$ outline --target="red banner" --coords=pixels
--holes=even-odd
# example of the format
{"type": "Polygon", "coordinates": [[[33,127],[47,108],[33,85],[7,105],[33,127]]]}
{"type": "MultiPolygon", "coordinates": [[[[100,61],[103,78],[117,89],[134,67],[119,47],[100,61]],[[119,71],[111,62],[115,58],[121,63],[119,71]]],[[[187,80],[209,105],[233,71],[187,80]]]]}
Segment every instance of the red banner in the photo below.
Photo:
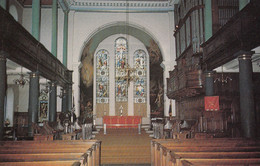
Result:
{"type": "Polygon", "coordinates": [[[208,96],[204,97],[205,106],[205,110],[208,111],[218,111],[219,109],[219,96],[208,96]]]}

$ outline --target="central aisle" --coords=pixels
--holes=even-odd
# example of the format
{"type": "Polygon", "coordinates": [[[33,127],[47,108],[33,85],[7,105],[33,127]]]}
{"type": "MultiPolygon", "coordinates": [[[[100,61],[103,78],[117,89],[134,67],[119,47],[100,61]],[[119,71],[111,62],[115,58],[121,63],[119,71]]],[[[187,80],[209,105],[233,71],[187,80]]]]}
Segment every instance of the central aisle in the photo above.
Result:
{"type": "Polygon", "coordinates": [[[144,130],[142,130],[141,134],[138,134],[138,129],[107,129],[107,133],[105,136],[102,130],[97,134],[95,139],[100,140],[102,141],[101,146],[101,164],[104,165],[125,164],[129,165],[134,164],[139,165],[143,165],[147,166],[151,164],[151,158],[150,145],[151,139],[147,133],[146,134],[144,130]]]}

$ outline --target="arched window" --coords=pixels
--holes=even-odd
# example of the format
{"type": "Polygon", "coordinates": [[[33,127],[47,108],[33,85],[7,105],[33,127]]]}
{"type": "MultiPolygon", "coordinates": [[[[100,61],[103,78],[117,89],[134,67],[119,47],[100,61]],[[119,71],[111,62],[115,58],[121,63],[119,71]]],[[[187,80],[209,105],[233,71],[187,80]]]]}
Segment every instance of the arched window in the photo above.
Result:
{"type": "Polygon", "coordinates": [[[145,51],[138,49],[140,50],[135,51],[134,56],[134,62],[135,74],[137,79],[134,84],[134,102],[137,103],[146,103],[146,99],[147,85],[147,80],[146,76],[147,64],[146,55],[145,51]]]}
{"type": "Polygon", "coordinates": [[[108,103],[109,101],[109,62],[109,55],[107,50],[101,49],[103,50],[99,50],[96,54],[96,102],[99,103],[108,103]]]}
{"type": "Polygon", "coordinates": [[[128,60],[127,58],[128,52],[128,48],[127,41],[125,38],[121,37],[115,40],[115,77],[116,77],[115,81],[115,85],[116,101],[118,102],[127,101],[128,97],[128,90],[127,83],[125,79],[123,79],[127,74],[125,70],[126,64],[128,64],[128,60]]]}

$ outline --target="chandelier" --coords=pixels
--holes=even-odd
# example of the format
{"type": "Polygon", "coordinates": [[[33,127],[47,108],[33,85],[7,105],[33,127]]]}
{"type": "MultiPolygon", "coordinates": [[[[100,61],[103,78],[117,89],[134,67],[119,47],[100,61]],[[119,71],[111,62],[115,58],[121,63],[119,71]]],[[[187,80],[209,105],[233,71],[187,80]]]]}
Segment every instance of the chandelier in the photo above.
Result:
{"type": "Polygon", "coordinates": [[[232,78],[228,77],[229,76],[224,77],[223,66],[221,67],[222,69],[221,77],[216,78],[214,81],[214,83],[218,81],[219,83],[220,81],[222,85],[223,85],[229,81],[232,81],[232,78]]]}
{"type": "Polygon", "coordinates": [[[21,86],[23,88],[25,84],[29,82],[29,80],[25,79],[25,77],[22,71],[22,67],[21,66],[21,71],[20,78],[19,79],[15,79],[14,82],[15,84],[21,86]]]}

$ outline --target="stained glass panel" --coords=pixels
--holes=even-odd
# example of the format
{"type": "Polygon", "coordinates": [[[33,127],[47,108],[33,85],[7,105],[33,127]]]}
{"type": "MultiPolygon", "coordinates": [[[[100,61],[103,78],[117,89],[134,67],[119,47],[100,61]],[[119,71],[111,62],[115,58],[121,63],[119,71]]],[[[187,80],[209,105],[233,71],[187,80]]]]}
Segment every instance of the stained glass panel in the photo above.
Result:
{"type": "Polygon", "coordinates": [[[103,49],[101,50],[99,50],[96,54],[96,102],[99,103],[108,103],[109,101],[109,62],[108,64],[109,60],[108,51],[107,51],[103,49]]]}
{"type": "Polygon", "coordinates": [[[116,96],[116,101],[118,102],[127,101],[128,91],[127,83],[126,80],[123,79],[127,74],[125,70],[124,70],[126,66],[127,62],[127,58],[128,50],[127,41],[125,38],[121,37],[115,40],[115,78],[116,76],[115,82],[116,88],[115,86],[116,96]]]}
{"type": "Polygon", "coordinates": [[[134,84],[134,102],[137,103],[146,103],[146,95],[147,83],[146,76],[147,64],[146,55],[145,51],[141,50],[137,50],[134,54],[134,67],[136,70],[135,74],[137,78],[137,79],[134,84]]]}

